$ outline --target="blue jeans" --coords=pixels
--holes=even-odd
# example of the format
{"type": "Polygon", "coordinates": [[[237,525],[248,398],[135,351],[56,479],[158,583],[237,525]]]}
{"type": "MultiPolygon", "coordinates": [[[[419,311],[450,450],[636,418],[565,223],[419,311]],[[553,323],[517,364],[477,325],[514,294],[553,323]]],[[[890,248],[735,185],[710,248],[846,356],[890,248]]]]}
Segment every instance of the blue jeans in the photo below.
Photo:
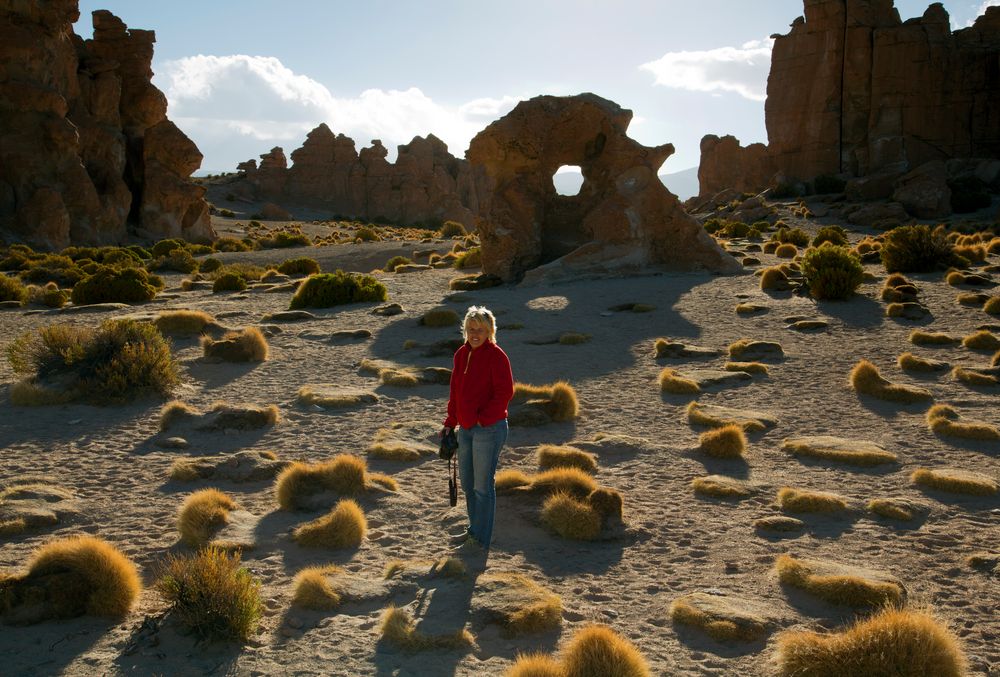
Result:
{"type": "Polygon", "coordinates": [[[492,425],[485,427],[477,425],[470,429],[458,428],[456,432],[459,445],[457,455],[461,485],[466,498],[470,534],[485,548],[489,548],[493,530],[496,507],[495,474],[499,459],[500,451],[508,435],[508,421],[504,419],[492,425]]]}

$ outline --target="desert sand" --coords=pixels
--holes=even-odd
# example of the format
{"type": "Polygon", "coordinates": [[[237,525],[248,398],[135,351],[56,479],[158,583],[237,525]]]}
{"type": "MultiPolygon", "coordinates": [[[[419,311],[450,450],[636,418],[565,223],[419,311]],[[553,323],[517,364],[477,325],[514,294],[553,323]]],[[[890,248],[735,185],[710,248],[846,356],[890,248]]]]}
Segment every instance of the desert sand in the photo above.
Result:
{"type": "MultiPolygon", "coordinates": [[[[772,567],[782,553],[878,569],[903,580],[910,602],[930,607],[962,640],[974,675],[1000,672],[997,578],[965,564],[968,554],[998,549],[1000,499],[920,490],[908,478],[917,467],[965,469],[1000,479],[1000,444],[939,438],[923,421],[929,404],[896,404],[858,395],[848,386],[848,374],[859,358],[869,359],[891,381],[923,386],[970,418],[1000,426],[999,387],[969,387],[943,372],[921,376],[900,372],[895,359],[906,350],[966,367],[985,367],[992,355],[958,346],[913,346],[906,337],[914,327],[964,336],[997,319],[961,304],[941,273],[911,275],[932,315],[920,321],[888,318],[879,295],[885,268],[870,262],[865,269],[874,275],[849,302],[819,302],[787,292],[762,293],[751,269],[734,276],[650,271],[649,276],[449,292],[453,269],[379,275],[403,314],[378,317],[369,303],[314,310],[315,320],[263,323],[263,315],[287,309],[290,293],[180,291],[181,274],[166,274],[167,287],[152,304],[106,312],[0,310],[0,347],[23,331],[55,322],[94,325],[106,318],[183,308],[208,311],[229,327],[264,325],[271,351],[269,360],[251,366],[205,362],[196,339],[173,340],[184,379],[175,397],[203,409],[218,401],[279,406],[282,421],[262,431],[192,432],[187,450],[158,446],[161,399],[147,398],[121,406],[13,407],[0,389],[1,480],[45,477],[75,492],[81,511],[56,526],[3,540],[0,570],[17,571],[39,545],[59,536],[88,532],[110,541],[140,565],[146,587],[135,609],[123,620],[85,618],[6,628],[0,634],[1,673],[15,675],[180,674],[501,675],[519,652],[554,651],[575,629],[593,621],[609,626],[635,643],[656,675],[764,675],[773,673],[774,635],[785,628],[833,628],[856,617],[853,610],[828,604],[779,583],[772,567]],[[395,422],[443,420],[447,386],[387,387],[357,368],[364,357],[410,365],[451,367],[450,355],[427,357],[404,341],[425,345],[457,336],[458,327],[430,328],[417,324],[424,311],[443,306],[461,313],[473,302],[494,309],[499,323],[498,342],[510,356],[516,381],[538,384],[567,380],[578,392],[581,414],[574,422],[512,428],[499,468],[535,471],[534,450],[540,444],[585,443],[600,432],[644,438],[631,448],[599,451],[597,481],[622,493],[626,529],[611,541],[571,542],[549,533],[518,497],[499,495],[494,543],[487,561],[458,580],[427,578],[381,602],[347,603],[334,612],[308,611],[291,606],[291,579],[304,566],[334,563],[365,579],[378,580],[390,560],[433,560],[448,553],[448,533],[464,524],[464,506],[448,507],[445,464],[432,454],[412,463],[368,459],[369,468],[397,479],[399,493],[361,502],[371,530],[360,548],[337,551],[300,547],[289,538],[290,529],[322,514],[279,511],[270,482],[169,481],[168,470],[176,458],[272,449],[280,459],[316,462],[343,453],[363,456],[377,430],[395,422]],[[209,486],[219,487],[260,520],[242,560],[261,582],[266,611],[258,634],[246,645],[198,642],[164,615],[166,604],[152,587],[157,567],[167,553],[188,551],[178,540],[176,513],[186,495],[209,486]],[[563,611],[560,630],[509,638],[469,610],[476,577],[497,572],[519,572],[561,596],[563,611]],[[709,589],[742,598],[770,620],[764,640],[721,642],[671,620],[667,609],[677,597],[709,589]],[[663,367],[722,369],[727,345],[741,338],[778,341],[785,357],[766,361],[770,374],[704,388],[699,395],[662,395],[656,378],[663,367]],[[746,460],[720,460],[698,454],[698,436],[706,429],[689,423],[684,408],[691,402],[760,410],[778,419],[773,429],[750,434],[746,460]],[[476,638],[473,648],[408,653],[379,641],[379,617],[389,601],[407,609],[427,633],[467,627],[476,638]],[[868,468],[796,458],[780,448],[785,438],[827,434],[876,444],[898,456],[900,462],[868,468]],[[805,528],[788,534],[757,531],[754,520],[781,514],[774,497],[782,486],[838,493],[851,509],[832,516],[798,515],[805,528]],[[377,404],[328,411],[295,403],[300,386],[320,383],[376,390],[377,404]],[[690,481],[712,473],[747,480],[755,493],[741,501],[697,497],[690,481]],[[909,498],[926,506],[926,515],[910,522],[889,521],[864,510],[870,498],[909,498]],[[656,360],[652,343],[662,337],[723,352],[715,356],[656,360]],[[332,331],[370,329],[372,338],[330,342],[332,331]],[[787,325],[800,318],[826,320],[826,328],[798,332],[787,325]],[[592,335],[578,346],[548,342],[564,331],[592,335]],[[629,302],[655,306],[645,314],[609,309],[629,302]],[[744,316],[733,309],[743,301],[767,307],[744,316]]],[[[387,242],[219,255],[225,261],[277,262],[297,255],[315,257],[323,267],[369,272],[394,255],[428,247],[418,242],[387,242]]],[[[814,234],[817,222],[784,217],[814,234]]],[[[13,383],[12,369],[2,362],[0,383],[13,383]]],[[[772,254],[755,254],[768,266],[779,261],[772,254]]]]}

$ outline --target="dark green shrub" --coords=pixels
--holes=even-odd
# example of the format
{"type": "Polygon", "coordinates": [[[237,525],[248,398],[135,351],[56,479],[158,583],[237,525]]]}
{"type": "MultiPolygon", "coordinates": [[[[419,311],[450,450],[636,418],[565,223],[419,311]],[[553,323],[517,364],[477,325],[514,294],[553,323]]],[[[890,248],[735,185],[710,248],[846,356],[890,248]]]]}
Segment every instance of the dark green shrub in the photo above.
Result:
{"type": "Polygon", "coordinates": [[[846,181],[839,177],[832,175],[820,175],[813,180],[814,193],[819,194],[823,194],[840,193],[844,191],[846,187],[846,181]]]}
{"type": "Polygon", "coordinates": [[[290,309],[297,309],[309,307],[327,307],[358,302],[384,301],[387,297],[387,288],[371,275],[351,274],[338,270],[333,273],[317,274],[306,279],[299,287],[290,304],[290,309]]]}
{"type": "Polygon", "coordinates": [[[319,263],[311,258],[304,257],[285,260],[278,267],[278,272],[291,276],[296,275],[310,275],[319,273],[321,269],[319,263]]]}
{"type": "Polygon", "coordinates": [[[807,232],[800,228],[793,228],[781,227],[778,231],[772,234],[771,240],[784,244],[789,243],[793,244],[799,247],[804,247],[808,246],[810,238],[807,232]]]}
{"type": "Polygon", "coordinates": [[[131,245],[126,248],[127,250],[136,254],[139,258],[143,260],[147,260],[152,258],[151,252],[147,249],[141,246],[137,245],[131,245]]]}
{"type": "Polygon", "coordinates": [[[864,271],[859,258],[846,247],[825,242],[818,247],[807,249],[801,262],[801,271],[813,297],[822,300],[844,300],[850,298],[863,281],[864,271]]]}
{"type": "Polygon", "coordinates": [[[28,293],[26,288],[18,278],[0,274],[0,301],[17,301],[22,304],[27,300],[28,293]]]}
{"type": "Polygon", "coordinates": [[[88,259],[100,262],[103,258],[103,253],[97,247],[87,247],[71,246],[62,250],[60,254],[69,258],[75,261],[79,261],[83,259],[88,259]]]}
{"type": "Polygon", "coordinates": [[[73,399],[82,398],[99,403],[127,401],[147,391],[166,396],[178,382],[177,368],[165,338],[152,324],[130,320],[107,320],[96,329],[67,325],[54,325],[30,331],[16,339],[7,347],[7,357],[14,372],[35,382],[55,381],[62,391],[73,399]]]}
{"type": "Polygon", "coordinates": [[[151,250],[151,254],[154,259],[167,256],[172,251],[179,249],[186,249],[186,244],[184,241],[176,239],[165,239],[155,243],[151,250]]]}
{"type": "Polygon", "coordinates": [[[939,268],[946,268],[959,262],[953,251],[953,247],[944,234],[925,225],[898,226],[885,234],[880,255],[887,272],[929,272],[939,268]]]}
{"type": "Polygon", "coordinates": [[[223,217],[230,218],[234,218],[236,213],[232,210],[227,208],[219,209],[219,215],[223,217]]]}
{"type": "Polygon", "coordinates": [[[447,238],[457,236],[465,236],[467,232],[463,224],[452,220],[449,220],[444,222],[439,231],[439,235],[444,238],[447,238]]]}
{"type": "Polygon", "coordinates": [[[710,234],[714,234],[723,228],[724,228],[727,222],[723,219],[714,217],[706,220],[703,225],[704,229],[710,234]]]}
{"type": "Polygon", "coordinates": [[[240,556],[238,552],[231,554],[220,548],[208,547],[190,555],[171,556],[167,561],[165,572],[156,587],[170,604],[173,615],[199,638],[247,641],[254,634],[264,609],[260,594],[260,586],[247,568],[240,566],[240,556]]]}
{"type": "Polygon", "coordinates": [[[394,272],[397,266],[413,263],[410,258],[401,255],[397,255],[389,259],[383,267],[383,271],[388,272],[394,272]]]}
{"type": "Polygon", "coordinates": [[[244,291],[247,287],[247,281],[243,276],[236,272],[224,272],[214,279],[213,288],[213,293],[217,293],[225,291],[244,291]]]}
{"type": "Polygon", "coordinates": [[[28,267],[30,260],[22,254],[18,252],[8,252],[8,254],[2,258],[0,258],[0,271],[19,271],[28,267]]]}
{"type": "Polygon", "coordinates": [[[87,274],[68,256],[48,254],[36,260],[28,262],[28,266],[21,274],[21,278],[26,282],[37,284],[43,284],[52,281],[63,286],[73,286],[87,274]]]}
{"type": "Polygon", "coordinates": [[[751,228],[748,224],[740,221],[728,221],[719,231],[720,234],[726,237],[733,238],[744,238],[749,235],[751,228]]]}
{"type": "Polygon", "coordinates": [[[846,246],[848,242],[846,231],[839,225],[821,227],[812,241],[812,247],[818,247],[825,242],[840,246],[846,246]]]}
{"type": "Polygon", "coordinates": [[[204,244],[189,244],[187,250],[194,256],[201,256],[212,253],[214,250],[211,246],[204,244]]]}
{"type": "Polygon", "coordinates": [[[148,265],[149,269],[158,271],[163,270],[175,271],[185,273],[190,273],[198,270],[198,263],[188,249],[173,249],[165,256],[157,258],[148,265]]]}
{"type": "Polygon", "coordinates": [[[248,263],[238,262],[225,265],[214,274],[213,279],[224,273],[234,273],[239,275],[247,281],[259,281],[266,274],[267,270],[263,267],[248,263]]]}
{"type": "Polygon", "coordinates": [[[312,245],[312,241],[307,235],[300,233],[291,233],[283,231],[279,231],[273,237],[265,238],[260,241],[261,246],[268,248],[283,248],[303,246],[308,246],[312,245]]]}
{"type": "Polygon", "coordinates": [[[251,247],[243,241],[232,237],[223,237],[216,240],[214,244],[215,251],[222,252],[230,252],[249,251],[251,247]]]}
{"type": "Polygon", "coordinates": [[[200,262],[199,271],[206,274],[214,272],[222,267],[223,263],[219,258],[209,257],[200,262]]]}
{"type": "Polygon", "coordinates": [[[53,281],[41,288],[35,287],[29,289],[29,302],[46,306],[52,308],[60,308],[66,304],[70,298],[70,290],[60,289],[53,281]]]}
{"type": "Polygon", "coordinates": [[[380,241],[383,239],[374,228],[369,226],[361,226],[355,232],[356,239],[360,239],[362,241],[380,241]]]}
{"type": "Polygon", "coordinates": [[[118,248],[113,248],[102,254],[101,263],[105,265],[120,267],[136,267],[142,265],[143,260],[138,253],[126,249],[118,248]]]}
{"type": "Polygon", "coordinates": [[[74,305],[85,305],[110,302],[129,303],[138,303],[151,300],[156,295],[156,288],[146,270],[139,268],[116,268],[108,266],[99,266],[94,273],[83,279],[74,286],[71,297],[74,305]]]}
{"type": "Polygon", "coordinates": [[[951,193],[951,208],[954,213],[971,213],[990,206],[992,201],[987,185],[981,180],[972,176],[957,179],[948,183],[951,193]]]}

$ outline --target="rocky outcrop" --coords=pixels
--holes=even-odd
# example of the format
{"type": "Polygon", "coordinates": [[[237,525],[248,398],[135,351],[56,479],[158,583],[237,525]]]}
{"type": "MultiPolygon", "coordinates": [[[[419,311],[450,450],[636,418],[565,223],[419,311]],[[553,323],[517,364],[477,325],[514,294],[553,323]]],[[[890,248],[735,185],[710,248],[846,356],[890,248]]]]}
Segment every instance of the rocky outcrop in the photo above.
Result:
{"type": "Polygon", "coordinates": [[[756,143],[743,147],[737,139],[730,135],[720,137],[713,135],[707,135],[702,138],[700,146],[701,158],[698,173],[700,196],[709,197],[723,190],[732,190],[738,193],[755,193],[767,186],[776,172],[776,166],[764,144],[756,143]]]}
{"type": "Polygon", "coordinates": [[[49,0],[45,2],[5,3],[0,12],[0,230],[34,245],[54,249],[73,244],[108,244],[123,241],[129,224],[150,237],[179,236],[194,239],[212,236],[204,190],[187,179],[200,166],[201,156],[194,144],[166,118],[166,98],[150,83],[154,36],[151,31],[131,30],[108,11],[93,12],[94,38],[85,42],[71,30],[79,15],[77,0],[49,0]]]}
{"type": "Polygon", "coordinates": [[[727,272],[739,267],[681,207],[677,199],[659,182],[656,172],[673,151],[671,144],[647,148],[626,136],[632,112],[594,94],[566,97],[542,96],[521,102],[510,112],[474,137],[466,156],[473,165],[485,169],[489,191],[477,222],[482,246],[483,271],[508,281],[521,279],[531,270],[531,279],[555,279],[565,276],[634,272],[656,263],[679,269],[704,269],[727,272]],[[584,180],[578,196],[564,196],[557,194],[551,177],[563,165],[580,165],[584,180]]]}
{"type": "MultiPolygon", "coordinates": [[[[921,17],[902,22],[892,0],[804,0],[804,16],[795,20],[788,34],[775,36],[765,107],[767,154],[774,166],[789,182],[810,181],[820,175],[878,178],[849,186],[849,193],[867,197],[887,197],[902,187],[897,180],[925,164],[959,158],[1000,158],[1000,83],[996,66],[1000,53],[1000,7],[988,7],[972,26],[951,32],[949,16],[940,3],[932,3],[921,17]]],[[[720,182],[731,178],[713,168],[719,166],[720,150],[710,143],[702,159],[710,165],[699,191],[703,198],[729,186],[720,182]]],[[[919,209],[927,213],[936,211],[924,205],[919,209]]],[[[766,188],[766,180],[753,187],[766,188]]]]}
{"type": "Polygon", "coordinates": [[[455,220],[470,226],[479,207],[477,180],[467,161],[452,156],[443,142],[435,136],[416,137],[408,144],[399,145],[396,163],[387,162],[388,151],[377,138],[370,146],[357,151],[354,140],[342,134],[334,134],[326,124],[321,124],[308,134],[303,146],[291,153],[292,164],[290,168],[280,146],[261,156],[260,167],[252,160],[238,165],[244,180],[230,186],[235,193],[247,198],[322,208],[342,217],[386,221],[404,224],[422,223],[429,224],[446,220],[455,220]]]}

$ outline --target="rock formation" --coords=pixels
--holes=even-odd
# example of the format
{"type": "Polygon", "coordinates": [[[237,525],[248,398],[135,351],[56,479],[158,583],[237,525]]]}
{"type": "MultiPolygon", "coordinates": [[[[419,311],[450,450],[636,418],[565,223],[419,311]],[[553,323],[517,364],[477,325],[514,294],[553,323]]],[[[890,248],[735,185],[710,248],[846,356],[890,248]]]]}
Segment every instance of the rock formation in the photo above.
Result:
{"type": "Polygon", "coordinates": [[[701,156],[698,173],[700,192],[703,196],[706,192],[705,187],[709,187],[710,195],[714,195],[725,188],[739,193],[759,191],[762,186],[767,186],[777,169],[766,145],[759,143],[752,144],[744,148],[735,137],[728,135],[721,138],[714,135],[707,135],[702,138],[700,146],[701,156]]]}
{"type": "MultiPolygon", "coordinates": [[[[902,22],[892,0],[804,0],[804,16],[795,20],[788,34],[775,36],[765,110],[768,139],[767,154],[775,171],[788,181],[809,181],[820,175],[877,178],[861,182],[855,189],[859,197],[887,197],[900,188],[896,179],[928,162],[964,158],[1000,158],[1000,86],[996,67],[1000,53],[1000,7],[989,7],[972,26],[951,32],[948,14],[940,3],[931,4],[921,17],[902,22]]],[[[758,165],[760,151],[703,144],[700,196],[705,197],[728,187],[729,176],[720,167],[758,165]]],[[[760,177],[746,177],[755,190],[766,187],[767,181],[753,183],[760,177]]],[[[934,211],[926,203],[919,208],[925,213],[934,211]]],[[[937,175],[938,171],[926,171],[923,176],[937,175]]]]}
{"type": "Polygon", "coordinates": [[[260,166],[252,159],[237,167],[246,180],[231,186],[232,192],[250,199],[300,204],[329,210],[332,215],[370,220],[384,220],[401,224],[432,223],[450,219],[471,225],[479,206],[476,180],[468,163],[451,155],[443,142],[434,136],[416,137],[408,144],[399,145],[396,163],[386,161],[388,152],[378,139],[358,153],[353,139],[341,134],[334,134],[326,124],[321,124],[308,134],[303,146],[291,153],[292,167],[288,166],[283,150],[278,146],[261,157],[260,166]]]}
{"type": "Polygon", "coordinates": [[[728,272],[740,268],[680,206],[678,200],[659,182],[656,172],[673,150],[673,146],[644,147],[626,135],[633,113],[591,93],[568,97],[542,96],[521,102],[509,113],[473,138],[466,156],[472,164],[485,168],[489,192],[477,223],[482,244],[483,271],[508,281],[521,279],[532,268],[531,278],[555,279],[562,275],[607,274],[636,271],[650,264],[664,264],[677,269],[705,269],[728,272]],[[577,196],[557,195],[552,176],[561,165],[579,165],[585,180],[577,196]]]}
{"type": "Polygon", "coordinates": [[[93,12],[94,38],[85,42],[71,30],[79,15],[77,0],[49,0],[45,2],[5,3],[0,11],[0,230],[36,246],[57,249],[72,244],[107,244],[121,242],[127,234],[127,222],[149,237],[203,238],[213,236],[203,189],[187,179],[200,165],[202,157],[195,145],[166,118],[166,98],[150,83],[154,36],[152,31],[132,30],[106,10],[93,12]]]}

